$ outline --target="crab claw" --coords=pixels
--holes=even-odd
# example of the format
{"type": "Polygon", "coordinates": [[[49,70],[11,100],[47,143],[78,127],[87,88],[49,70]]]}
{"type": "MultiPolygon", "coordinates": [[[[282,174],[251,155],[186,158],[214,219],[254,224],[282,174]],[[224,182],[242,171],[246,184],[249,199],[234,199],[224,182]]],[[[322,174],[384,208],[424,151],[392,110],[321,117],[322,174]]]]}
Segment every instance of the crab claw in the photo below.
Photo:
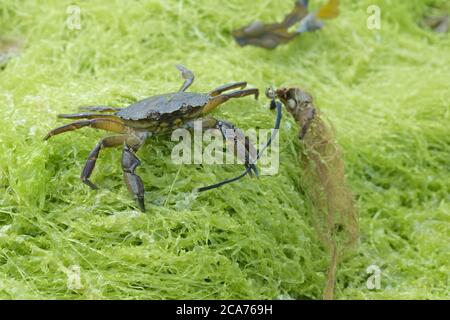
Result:
{"type": "Polygon", "coordinates": [[[233,150],[234,155],[249,171],[250,177],[254,173],[257,178],[259,173],[257,168],[255,164],[257,159],[257,153],[256,149],[241,129],[237,128],[229,122],[221,121],[217,124],[227,144],[229,150],[233,150]]]}
{"type": "Polygon", "coordinates": [[[251,177],[253,177],[253,173],[255,174],[256,178],[259,178],[259,172],[256,165],[254,164],[248,164],[250,165],[246,165],[247,170],[249,168],[250,168],[249,173],[251,177]]]}

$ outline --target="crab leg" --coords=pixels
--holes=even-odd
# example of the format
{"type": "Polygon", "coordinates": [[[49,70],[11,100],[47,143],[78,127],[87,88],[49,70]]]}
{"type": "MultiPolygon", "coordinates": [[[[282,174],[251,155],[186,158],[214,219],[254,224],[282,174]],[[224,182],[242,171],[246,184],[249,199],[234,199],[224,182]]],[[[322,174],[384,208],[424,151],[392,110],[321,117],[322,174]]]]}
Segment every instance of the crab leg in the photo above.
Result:
{"type": "Polygon", "coordinates": [[[78,108],[81,110],[85,110],[99,112],[116,112],[122,110],[122,108],[118,108],[106,106],[83,106],[78,108]]]}
{"type": "Polygon", "coordinates": [[[119,133],[126,133],[127,129],[123,123],[109,119],[100,119],[96,118],[98,119],[85,120],[73,122],[69,124],[56,128],[49,132],[44,138],[44,141],[55,135],[70,131],[76,130],[87,126],[98,129],[119,133]]]}
{"type": "MultiPolygon", "coordinates": [[[[257,154],[256,148],[250,142],[241,129],[235,127],[232,123],[217,119],[211,116],[208,116],[197,120],[202,121],[202,130],[213,129],[219,130],[228,146],[233,150],[235,155],[239,161],[243,163],[246,168],[250,168],[258,177],[258,171],[256,165],[255,165],[257,154]]],[[[191,129],[194,128],[194,121],[186,123],[186,127],[191,129]]]]}
{"type": "Polygon", "coordinates": [[[179,90],[179,92],[184,92],[193,82],[195,78],[195,77],[192,71],[181,65],[176,65],[176,68],[180,71],[182,76],[185,80],[182,86],[179,90]]]}
{"type": "MultiPolygon", "coordinates": [[[[218,183],[204,187],[198,188],[197,191],[202,192],[220,187],[224,185],[238,180],[242,178],[246,175],[251,172],[251,167],[247,167],[247,169],[240,175],[233,178],[227,179],[218,183]]],[[[276,101],[274,97],[273,97],[270,105],[271,109],[277,109],[277,116],[275,121],[274,130],[278,130],[280,125],[282,114],[282,105],[280,102],[276,101]]],[[[255,161],[259,159],[263,151],[271,145],[272,141],[278,131],[273,131],[271,136],[266,143],[263,148],[258,151],[256,155],[255,161]]]]}
{"type": "Polygon", "coordinates": [[[93,119],[97,118],[108,119],[113,119],[119,121],[120,121],[120,118],[114,115],[108,114],[104,114],[86,113],[79,113],[75,114],[59,114],[58,116],[59,118],[74,119],[93,119]]]}
{"type": "Polygon", "coordinates": [[[248,82],[234,82],[236,83],[232,83],[226,84],[216,88],[209,92],[209,95],[212,96],[216,96],[220,94],[225,91],[238,88],[243,89],[246,87],[247,83],[248,82]]]}
{"type": "Polygon", "coordinates": [[[253,89],[247,89],[234,91],[229,93],[220,94],[215,96],[211,98],[209,102],[204,106],[203,113],[204,114],[208,113],[214,109],[219,105],[227,101],[232,98],[239,98],[250,95],[254,95],[257,100],[259,95],[259,90],[255,88],[251,88],[253,89]]]}
{"type": "Polygon", "coordinates": [[[136,149],[134,150],[125,143],[122,156],[122,167],[124,174],[124,178],[126,183],[129,190],[134,196],[136,200],[141,211],[145,212],[145,208],[144,195],[145,192],[144,187],[142,180],[135,172],[136,168],[140,165],[140,161],[135,154],[136,149]]]}
{"type": "Polygon", "coordinates": [[[89,180],[89,176],[90,177],[95,167],[96,161],[102,148],[107,148],[116,147],[122,145],[126,141],[127,137],[126,135],[119,135],[115,136],[111,136],[101,139],[99,143],[96,146],[90,153],[81,174],[81,180],[87,185],[93,189],[99,189],[96,185],[89,180]]]}
{"type": "Polygon", "coordinates": [[[250,142],[248,137],[244,134],[242,130],[234,126],[232,123],[224,121],[218,120],[215,126],[217,128],[220,130],[224,139],[233,149],[237,158],[244,164],[245,168],[251,168],[257,177],[259,174],[256,165],[255,165],[257,153],[256,149],[250,142]]]}

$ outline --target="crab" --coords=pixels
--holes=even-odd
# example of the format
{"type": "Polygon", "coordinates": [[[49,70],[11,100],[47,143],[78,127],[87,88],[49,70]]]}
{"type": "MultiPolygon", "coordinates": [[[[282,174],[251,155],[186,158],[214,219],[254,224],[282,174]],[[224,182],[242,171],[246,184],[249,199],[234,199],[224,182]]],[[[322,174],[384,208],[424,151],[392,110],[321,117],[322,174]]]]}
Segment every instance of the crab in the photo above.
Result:
{"type": "Polygon", "coordinates": [[[181,72],[184,82],[179,91],[153,96],[134,103],[124,108],[116,108],[104,105],[81,107],[80,109],[91,112],[71,114],[61,114],[57,117],[69,119],[83,119],[53,129],[45,136],[44,140],[63,133],[87,127],[113,132],[119,134],[102,138],[89,154],[81,174],[81,181],[93,189],[99,189],[90,179],[100,152],[104,148],[123,146],[121,162],[125,182],[130,192],[134,197],[140,210],[145,211],[144,195],[145,191],[143,181],[136,173],[136,168],[142,163],[135,154],[144,144],[149,137],[159,134],[166,134],[178,128],[192,129],[196,120],[201,121],[202,130],[208,129],[219,130],[226,142],[235,146],[235,150],[245,150],[245,156],[239,159],[246,168],[247,172],[252,171],[258,176],[255,160],[256,149],[240,129],[235,127],[232,123],[214,118],[208,114],[220,105],[233,98],[239,98],[252,95],[258,100],[259,90],[255,88],[245,89],[247,82],[238,82],[226,84],[218,87],[207,93],[195,93],[186,91],[195,79],[193,72],[181,65],[176,65],[177,69],[181,72]]]}

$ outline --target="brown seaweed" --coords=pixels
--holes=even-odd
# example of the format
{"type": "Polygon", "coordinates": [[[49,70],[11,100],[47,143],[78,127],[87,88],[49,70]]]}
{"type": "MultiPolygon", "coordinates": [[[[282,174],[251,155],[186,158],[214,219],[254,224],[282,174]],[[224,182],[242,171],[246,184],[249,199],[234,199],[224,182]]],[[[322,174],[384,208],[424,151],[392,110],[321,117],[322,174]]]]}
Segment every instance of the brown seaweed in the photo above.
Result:
{"type": "Polygon", "coordinates": [[[22,45],[20,41],[11,39],[5,38],[0,37],[0,68],[5,66],[11,58],[18,56],[22,45]]]}
{"type": "Polygon", "coordinates": [[[444,16],[431,16],[427,17],[424,19],[424,23],[427,27],[432,29],[433,30],[438,33],[447,33],[449,30],[449,23],[450,23],[448,14],[444,16]]]}
{"type": "Polygon", "coordinates": [[[430,29],[437,33],[446,33],[449,31],[450,23],[450,18],[449,16],[450,12],[450,8],[447,4],[443,6],[437,7],[432,6],[428,8],[427,12],[421,22],[421,26],[425,28],[430,29]]]}
{"type": "Polygon", "coordinates": [[[339,0],[331,0],[317,12],[309,13],[307,0],[297,0],[293,9],[283,20],[281,23],[276,23],[266,24],[260,21],[256,21],[244,27],[232,32],[233,37],[240,46],[252,45],[268,49],[272,49],[283,43],[289,42],[301,33],[314,31],[323,27],[322,19],[330,19],[336,17],[338,13],[339,0]],[[298,27],[291,31],[288,30],[298,23],[298,27]]]}
{"type": "Polygon", "coordinates": [[[337,268],[338,264],[346,249],[355,244],[358,238],[358,228],[357,213],[352,193],[346,181],[342,153],[335,139],[335,135],[332,125],[328,123],[314,105],[312,96],[298,88],[283,88],[275,91],[269,89],[266,94],[270,98],[278,98],[299,125],[299,138],[302,142],[301,149],[299,153],[299,161],[301,169],[301,186],[313,205],[313,219],[320,238],[330,255],[330,263],[327,280],[327,284],[323,294],[324,299],[333,299],[333,294],[337,268]]]}

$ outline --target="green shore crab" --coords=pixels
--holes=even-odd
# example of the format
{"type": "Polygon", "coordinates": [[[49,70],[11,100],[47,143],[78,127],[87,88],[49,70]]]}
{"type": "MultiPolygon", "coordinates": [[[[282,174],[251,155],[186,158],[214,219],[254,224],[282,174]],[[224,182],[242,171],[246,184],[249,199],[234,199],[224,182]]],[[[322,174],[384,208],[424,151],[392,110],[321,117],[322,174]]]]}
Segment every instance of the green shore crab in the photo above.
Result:
{"type": "MultiPolygon", "coordinates": [[[[107,106],[95,106],[81,107],[80,109],[91,112],[71,114],[60,114],[59,118],[74,119],[82,119],[54,129],[45,136],[44,141],[56,135],[86,127],[104,130],[119,134],[102,138],[90,153],[81,174],[81,180],[92,189],[97,189],[96,185],[89,180],[100,152],[104,148],[124,146],[121,161],[125,181],[129,190],[134,196],[140,209],[145,212],[144,191],[144,186],[141,178],[136,174],[135,170],[141,163],[135,154],[150,136],[166,133],[178,128],[192,129],[194,120],[201,120],[202,130],[215,129],[220,131],[225,141],[234,144],[236,150],[244,150],[245,154],[244,158],[239,159],[246,167],[245,174],[254,172],[256,176],[258,173],[255,162],[259,156],[255,148],[249,141],[242,131],[229,122],[216,119],[208,114],[218,106],[232,98],[239,98],[252,95],[257,99],[260,91],[255,88],[245,89],[247,82],[237,82],[223,85],[207,93],[198,93],[186,92],[186,89],[194,82],[194,73],[181,65],[177,65],[177,69],[181,72],[184,82],[179,91],[154,96],[138,101],[125,108],[115,108],[107,106]],[[230,92],[233,89],[239,89],[230,92]]],[[[209,186],[199,191],[210,190],[209,186]]],[[[230,179],[227,183],[237,179],[230,179]]]]}

